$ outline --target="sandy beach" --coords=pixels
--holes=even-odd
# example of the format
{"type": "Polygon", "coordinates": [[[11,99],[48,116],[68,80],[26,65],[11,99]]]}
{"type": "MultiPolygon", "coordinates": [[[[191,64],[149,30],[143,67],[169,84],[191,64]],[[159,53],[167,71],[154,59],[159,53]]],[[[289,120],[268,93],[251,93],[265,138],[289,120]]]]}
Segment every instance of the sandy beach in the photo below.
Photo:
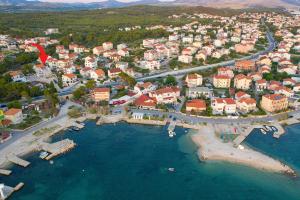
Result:
{"type": "Polygon", "coordinates": [[[218,138],[216,136],[214,132],[214,127],[210,125],[205,126],[200,126],[199,130],[191,130],[196,133],[191,134],[192,139],[199,148],[198,153],[199,159],[204,160],[224,161],[248,166],[253,167],[257,169],[263,170],[280,173],[284,173],[290,175],[295,176],[295,171],[288,166],[281,162],[259,152],[249,148],[250,147],[245,147],[245,149],[240,149],[233,147],[233,143],[224,143],[218,138]]]}

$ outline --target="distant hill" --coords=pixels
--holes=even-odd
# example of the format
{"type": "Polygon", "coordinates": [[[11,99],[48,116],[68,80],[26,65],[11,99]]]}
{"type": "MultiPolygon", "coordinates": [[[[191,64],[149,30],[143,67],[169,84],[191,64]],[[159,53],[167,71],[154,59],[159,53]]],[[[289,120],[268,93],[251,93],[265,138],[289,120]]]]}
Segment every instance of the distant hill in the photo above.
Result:
{"type": "Polygon", "coordinates": [[[160,5],[164,6],[179,5],[202,6],[224,8],[229,8],[238,9],[242,8],[265,7],[282,7],[289,8],[297,6],[300,6],[300,0],[174,0],[170,2],[165,2],[158,0],[140,0],[133,2],[128,3],[120,2],[116,0],[109,0],[101,2],[89,3],[55,3],[43,2],[36,0],[0,0],[0,12],[24,12],[47,11],[56,11],[79,10],[87,10],[109,8],[123,7],[137,5],[160,5]]]}

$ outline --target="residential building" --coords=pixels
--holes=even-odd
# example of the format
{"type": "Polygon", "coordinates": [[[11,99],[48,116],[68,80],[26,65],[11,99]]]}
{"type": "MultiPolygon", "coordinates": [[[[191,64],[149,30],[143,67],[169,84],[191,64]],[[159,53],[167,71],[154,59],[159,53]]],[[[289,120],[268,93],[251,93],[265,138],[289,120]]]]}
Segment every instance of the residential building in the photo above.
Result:
{"type": "Polygon", "coordinates": [[[212,92],[209,88],[205,87],[194,87],[187,89],[187,94],[186,94],[188,98],[201,98],[199,97],[211,98],[212,96],[212,92]]]}
{"type": "Polygon", "coordinates": [[[279,94],[268,94],[263,96],[262,95],[261,106],[263,110],[270,112],[275,112],[284,110],[288,108],[288,100],[286,96],[279,94]]]}
{"type": "Polygon", "coordinates": [[[237,107],[241,112],[248,113],[252,111],[255,111],[257,109],[256,106],[256,100],[252,98],[242,98],[237,101],[237,107]]]}
{"type": "Polygon", "coordinates": [[[231,78],[225,75],[215,75],[213,78],[213,83],[214,87],[219,88],[229,88],[231,83],[231,78]]]}
{"type": "Polygon", "coordinates": [[[187,101],[186,104],[186,112],[202,112],[206,110],[206,104],[204,100],[198,99],[192,99],[194,100],[187,101]]]}
{"type": "Polygon", "coordinates": [[[74,74],[63,74],[62,77],[63,86],[66,87],[67,87],[71,85],[72,85],[77,82],[77,76],[74,74]]]}
{"type": "Polygon", "coordinates": [[[155,91],[149,93],[149,97],[154,98],[158,104],[164,104],[177,103],[177,99],[180,95],[180,89],[177,87],[165,87],[160,89],[159,89],[155,91]]]}
{"type": "Polygon", "coordinates": [[[213,114],[232,114],[236,113],[236,107],[237,109],[236,102],[231,98],[216,98],[212,100],[211,106],[213,110],[213,114]]]}
{"type": "Polygon", "coordinates": [[[234,81],[234,86],[235,88],[245,90],[249,90],[251,86],[252,81],[251,77],[247,76],[246,76],[243,74],[239,74],[235,76],[234,81]]]}
{"type": "Polygon", "coordinates": [[[185,79],[185,81],[188,87],[196,87],[202,85],[203,80],[201,75],[197,74],[198,73],[194,73],[192,74],[188,74],[185,79]]]}
{"type": "Polygon", "coordinates": [[[7,110],[4,115],[5,117],[5,119],[10,120],[12,124],[17,124],[22,122],[23,120],[23,116],[22,109],[10,108],[12,109],[7,110]]]}
{"type": "Polygon", "coordinates": [[[110,89],[108,88],[95,88],[92,92],[92,97],[95,102],[105,101],[109,101],[110,99],[110,89]]]}
{"type": "Polygon", "coordinates": [[[255,62],[251,60],[243,60],[239,61],[236,61],[235,65],[235,69],[239,71],[255,71],[256,68],[255,63],[255,62]]]}

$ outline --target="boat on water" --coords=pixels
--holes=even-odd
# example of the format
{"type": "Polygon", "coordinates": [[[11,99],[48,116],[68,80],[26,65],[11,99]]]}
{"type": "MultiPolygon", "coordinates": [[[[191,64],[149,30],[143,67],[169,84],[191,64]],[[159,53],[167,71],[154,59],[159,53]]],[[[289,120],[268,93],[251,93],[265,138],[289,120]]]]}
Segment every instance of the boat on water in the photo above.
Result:
{"type": "Polygon", "coordinates": [[[175,168],[168,168],[168,171],[171,172],[175,172],[175,168]]]}
{"type": "Polygon", "coordinates": [[[277,131],[277,128],[276,127],[272,127],[273,132],[274,131],[277,131]]]}
{"type": "Polygon", "coordinates": [[[270,131],[272,131],[272,128],[269,126],[265,125],[265,128],[270,131]]]}
{"type": "Polygon", "coordinates": [[[79,128],[75,126],[74,125],[71,129],[75,131],[79,131],[81,129],[79,128]]]}
{"type": "Polygon", "coordinates": [[[266,134],[268,133],[263,129],[260,129],[261,133],[266,134]]]}
{"type": "Polygon", "coordinates": [[[39,156],[41,159],[45,159],[49,154],[49,153],[44,151],[42,152],[41,152],[39,156]]]}
{"type": "Polygon", "coordinates": [[[169,133],[169,137],[172,138],[177,134],[175,132],[170,130],[169,133]]]}
{"type": "Polygon", "coordinates": [[[49,162],[51,165],[55,163],[53,162],[55,161],[51,160],[49,162]]]}

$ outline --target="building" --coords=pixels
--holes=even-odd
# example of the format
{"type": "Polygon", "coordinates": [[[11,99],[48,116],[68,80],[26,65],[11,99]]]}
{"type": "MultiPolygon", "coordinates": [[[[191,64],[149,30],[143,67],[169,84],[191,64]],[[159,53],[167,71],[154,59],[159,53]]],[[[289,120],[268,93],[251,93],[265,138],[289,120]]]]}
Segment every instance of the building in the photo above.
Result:
{"type": "Polygon", "coordinates": [[[109,78],[117,78],[122,71],[120,71],[122,70],[118,68],[114,68],[109,70],[108,69],[108,74],[109,78]]]}
{"type": "Polygon", "coordinates": [[[5,117],[5,119],[10,120],[12,124],[17,124],[22,122],[23,120],[23,114],[21,109],[12,108],[8,110],[7,110],[4,115],[5,117]]]}
{"type": "Polygon", "coordinates": [[[113,43],[111,42],[104,42],[102,45],[102,46],[105,51],[113,49],[113,43]]]}
{"type": "Polygon", "coordinates": [[[63,74],[62,77],[63,86],[66,87],[67,87],[71,85],[72,85],[77,82],[77,76],[74,74],[63,74]]]}
{"type": "Polygon", "coordinates": [[[165,87],[160,89],[159,89],[155,91],[149,93],[149,97],[154,98],[158,104],[166,104],[177,103],[177,99],[180,95],[180,89],[177,87],[165,87]]]}
{"type": "Polygon", "coordinates": [[[237,103],[237,107],[241,112],[248,113],[252,111],[255,111],[256,109],[256,100],[252,98],[243,98],[239,99],[236,103],[237,103]]]}
{"type": "Polygon", "coordinates": [[[192,63],[193,59],[193,57],[189,55],[181,55],[178,57],[178,61],[183,63],[188,64],[192,63]]]}
{"type": "Polygon", "coordinates": [[[218,75],[222,75],[227,76],[231,78],[235,77],[234,76],[234,74],[233,70],[227,67],[221,67],[219,68],[218,69],[218,75]]]}
{"type": "Polygon", "coordinates": [[[213,114],[232,114],[236,113],[236,107],[237,109],[236,102],[231,98],[216,98],[212,100],[211,106],[213,110],[213,114]]]}
{"type": "Polygon", "coordinates": [[[192,99],[194,100],[187,101],[186,104],[186,112],[202,112],[206,110],[206,104],[204,100],[198,99],[192,99]]]}
{"type": "Polygon", "coordinates": [[[144,95],[142,95],[134,101],[134,105],[138,108],[145,109],[155,109],[156,105],[156,101],[152,98],[148,97],[150,96],[144,95]]]}
{"type": "Polygon", "coordinates": [[[92,92],[92,97],[95,102],[105,101],[109,101],[110,99],[110,89],[108,88],[95,88],[92,92]]]}
{"type": "Polygon", "coordinates": [[[256,68],[255,63],[254,61],[250,60],[243,60],[239,61],[236,61],[235,65],[235,69],[238,71],[255,71],[256,68]]]}
{"type": "Polygon", "coordinates": [[[231,78],[225,75],[215,75],[213,78],[213,83],[214,87],[219,88],[229,88],[231,83],[231,78]]]}
{"type": "Polygon", "coordinates": [[[249,90],[251,86],[252,81],[251,77],[247,76],[246,76],[243,74],[239,74],[235,76],[234,81],[234,86],[236,89],[249,90]]]}
{"type": "Polygon", "coordinates": [[[211,98],[212,96],[212,92],[209,88],[205,87],[195,87],[187,89],[187,94],[186,94],[188,98],[201,98],[199,97],[211,98]]]}
{"type": "Polygon", "coordinates": [[[196,87],[202,85],[203,80],[201,75],[197,74],[198,73],[194,73],[192,74],[188,74],[185,79],[185,81],[188,87],[196,87]]]}
{"type": "Polygon", "coordinates": [[[105,79],[105,72],[101,69],[95,69],[97,70],[92,70],[90,73],[90,78],[94,79],[96,81],[100,81],[104,79],[105,79]]]}
{"type": "Polygon", "coordinates": [[[287,109],[288,107],[288,100],[286,96],[279,94],[267,94],[262,97],[261,104],[262,109],[269,112],[275,112],[287,109]]]}

